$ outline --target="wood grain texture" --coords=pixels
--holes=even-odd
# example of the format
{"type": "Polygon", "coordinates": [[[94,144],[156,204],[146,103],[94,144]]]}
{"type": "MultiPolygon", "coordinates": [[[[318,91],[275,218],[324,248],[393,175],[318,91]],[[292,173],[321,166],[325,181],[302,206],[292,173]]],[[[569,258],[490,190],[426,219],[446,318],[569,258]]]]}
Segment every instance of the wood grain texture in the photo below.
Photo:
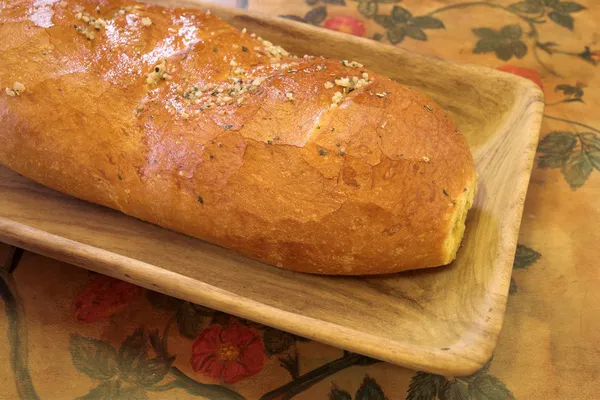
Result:
{"type": "Polygon", "coordinates": [[[388,46],[287,21],[215,7],[214,11],[230,23],[277,42],[294,53],[323,55],[332,58],[358,60],[375,71],[429,94],[452,115],[467,138],[475,159],[480,185],[474,206],[468,218],[464,245],[453,264],[437,269],[366,278],[320,277],[281,270],[248,259],[216,246],[145,223],[108,209],[61,195],[34,183],[4,168],[0,169],[0,240],[233,314],[393,363],[447,375],[471,374],[488,359],[495,345],[502,323],[519,226],[541,121],[543,106],[541,91],[531,83],[517,77],[478,67],[457,65],[413,54],[388,46]]]}

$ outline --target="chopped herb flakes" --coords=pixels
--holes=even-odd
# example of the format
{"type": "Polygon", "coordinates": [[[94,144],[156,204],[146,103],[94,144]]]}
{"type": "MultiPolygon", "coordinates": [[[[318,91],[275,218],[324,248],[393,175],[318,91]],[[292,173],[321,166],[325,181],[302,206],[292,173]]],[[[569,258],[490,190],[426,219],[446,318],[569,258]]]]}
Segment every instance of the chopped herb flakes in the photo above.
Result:
{"type": "Polygon", "coordinates": [[[338,106],[342,101],[344,97],[344,96],[341,92],[337,91],[338,92],[335,92],[333,97],[332,98],[332,102],[330,106],[330,108],[334,108],[338,106]]]}
{"type": "Polygon", "coordinates": [[[270,145],[274,144],[273,143],[273,141],[271,140],[267,140],[267,144],[270,145]]]}
{"type": "Polygon", "coordinates": [[[218,52],[218,48],[216,46],[212,46],[212,51],[216,53],[218,52]]]}
{"type": "Polygon", "coordinates": [[[200,204],[204,204],[204,202],[202,196],[198,196],[197,199],[197,200],[200,204]]]}
{"type": "Polygon", "coordinates": [[[122,179],[121,175],[117,175],[118,179],[121,180],[122,180],[122,179]]]}
{"type": "Polygon", "coordinates": [[[446,189],[443,189],[443,192],[445,196],[449,196],[448,191],[447,193],[446,189]]]}
{"type": "Polygon", "coordinates": [[[431,106],[427,105],[423,106],[430,111],[433,111],[433,108],[431,106]]]}
{"type": "Polygon", "coordinates": [[[318,153],[320,156],[324,156],[328,153],[327,152],[326,150],[321,148],[322,149],[319,149],[318,153]]]}
{"type": "Polygon", "coordinates": [[[229,130],[233,128],[233,125],[224,125],[224,129],[229,130]]]}
{"type": "Polygon", "coordinates": [[[354,68],[362,68],[363,66],[363,64],[353,61],[349,62],[348,60],[343,60],[342,63],[344,66],[354,68]]]}
{"type": "Polygon", "coordinates": [[[241,46],[241,48],[243,52],[247,52],[249,51],[248,47],[244,46],[241,46]]]}

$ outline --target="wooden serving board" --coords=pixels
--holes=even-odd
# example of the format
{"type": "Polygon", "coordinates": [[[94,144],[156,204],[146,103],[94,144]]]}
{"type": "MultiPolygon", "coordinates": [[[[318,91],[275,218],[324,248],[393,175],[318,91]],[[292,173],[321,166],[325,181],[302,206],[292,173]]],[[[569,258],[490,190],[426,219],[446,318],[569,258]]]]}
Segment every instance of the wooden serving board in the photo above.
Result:
{"type": "Polygon", "coordinates": [[[316,276],[286,271],[245,258],[225,249],[132,218],[118,212],[59,194],[0,167],[0,240],[152,289],[365,355],[417,369],[448,375],[464,375],[472,373],[484,364],[492,354],[502,324],[524,200],[529,180],[543,112],[543,94],[533,83],[514,76],[479,67],[459,65],[410,53],[394,47],[281,19],[211,6],[213,11],[239,28],[246,28],[296,54],[311,54],[358,61],[370,69],[428,93],[451,113],[468,139],[475,159],[480,183],[474,207],[469,214],[465,239],[456,261],[447,267],[383,276],[358,278],[316,276]]]}

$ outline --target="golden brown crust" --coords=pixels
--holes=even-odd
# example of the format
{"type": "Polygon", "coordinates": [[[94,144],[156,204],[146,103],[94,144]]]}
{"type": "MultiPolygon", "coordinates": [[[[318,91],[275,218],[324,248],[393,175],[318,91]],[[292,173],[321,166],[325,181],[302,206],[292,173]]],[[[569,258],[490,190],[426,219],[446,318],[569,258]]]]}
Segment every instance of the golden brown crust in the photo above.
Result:
{"type": "Polygon", "coordinates": [[[83,2],[66,1],[36,7],[31,0],[8,1],[0,10],[0,84],[11,89],[16,81],[25,85],[25,91],[0,94],[0,163],[49,187],[234,250],[267,263],[294,270],[327,274],[378,274],[450,263],[460,240],[448,247],[448,237],[462,225],[474,191],[475,171],[467,143],[447,114],[427,96],[358,67],[319,58],[292,58],[271,45],[231,27],[214,16],[192,10],[164,10],[159,7],[120,2],[83,2]],[[337,107],[331,107],[335,92],[343,90],[334,79],[355,76],[369,83],[346,94],[337,107]]]}

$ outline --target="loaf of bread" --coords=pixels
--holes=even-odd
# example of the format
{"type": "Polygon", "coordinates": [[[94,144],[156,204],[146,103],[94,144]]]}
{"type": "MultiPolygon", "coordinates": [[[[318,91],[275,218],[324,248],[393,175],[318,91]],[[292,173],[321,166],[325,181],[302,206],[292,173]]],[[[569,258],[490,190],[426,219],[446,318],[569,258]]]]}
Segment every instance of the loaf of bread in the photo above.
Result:
{"type": "Polygon", "coordinates": [[[456,256],[476,187],[476,173],[467,142],[452,119],[429,97],[371,72],[357,62],[292,56],[285,50],[246,31],[233,28],[207,11],[172,9],[127,2],[103,0],[58,1],[9,0],[0,7],[0,163],[25,176],[61,192],[209,242],[281,268],[319,274],[377,274],[449,264],[456,256]]]}

